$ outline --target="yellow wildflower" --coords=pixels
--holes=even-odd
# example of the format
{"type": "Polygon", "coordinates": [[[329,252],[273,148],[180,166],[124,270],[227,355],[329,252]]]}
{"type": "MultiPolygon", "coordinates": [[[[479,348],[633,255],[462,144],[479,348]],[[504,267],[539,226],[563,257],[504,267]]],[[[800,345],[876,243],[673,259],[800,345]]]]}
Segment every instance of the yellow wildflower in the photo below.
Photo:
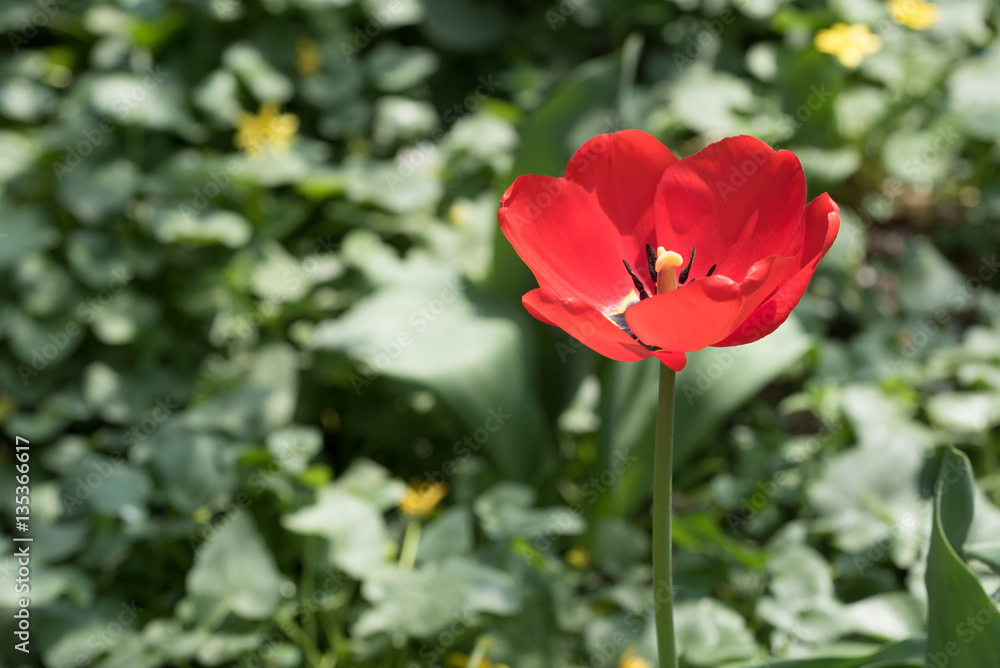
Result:
{"type": "Polygon", "coordinates": [[[290,114],[280,114],[278,106],[271,103],[264,103],[256,116],[242,111],[235,123],[237,133],[234,139],[235,146],[243,150],[252,158],[257,158],[267,149],[286,151],[290,146],[296,135],[299,123],[297,116],[290,114]]]}
{"type": "Polygon", "coordinates": [[[302,39],[297,42],[296,47],[296,66],[298,71],[301,75],[306,76],[314,74],[320,70],[322,63],[322,57],[317,45],[312,39],[302,39]]]}
{"type": "Polygon", "coordinates": [[[635,648],[631,644],[625,651],[620,658],[617,665],[618,668],[652,668],[651,664],[635,654],[635,648]]]}
{"type": "Polygon", "coordinates": [[[571,566],[579,570],[585,569],[590,563],[590,556],[588,551],[581,547],[573,547],[566,554],[566,562],[571,566]]]}
{"type": "Polygon", "coordinates": [[[894,21],[915,30],[925,30],[931,27],[936,23],[938,15],[938,5],[922,0],[889,0],[886,4],[889,12],[894,21]]]}
{"type": "Polygon", "coordinates": [[[448,486],[444,483],[420,482],[419,478],[413,478],[409,487],[398,505],[403,513],[412,517],[423,518],[427,517],[437,505],[448,493],[448,486]]]}
{"type": "Polygon", "coordinates": [[[861,24],[848,25],[844,23],[836,23],[831,28],[819,31],[814,40],[815,47],[818,51],[835,55],[844,67],[854,68],[858,66],[865,56],[874,54],[882,49],[882,39],[877,35],[872,34],[868,26],[861,24]]]}
{"type": "MultiPolygon", "coordinates": [[[[458,653],[453,653],[449,655],[447,663],[450,668],[467,668],[471,656],[458,653]]],[[[473,668],[510,668],[505,664],[496,664],[492,662],[484,656],[473,668]]]]}

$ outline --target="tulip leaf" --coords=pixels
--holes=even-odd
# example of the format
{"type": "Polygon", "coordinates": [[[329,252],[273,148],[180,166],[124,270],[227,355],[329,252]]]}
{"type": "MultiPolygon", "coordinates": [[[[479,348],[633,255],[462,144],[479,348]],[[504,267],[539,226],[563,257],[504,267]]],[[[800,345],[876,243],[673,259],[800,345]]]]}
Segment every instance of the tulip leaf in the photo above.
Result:
{"type": "Polygon", "coordinates": [[[913,638],[891,645],[867,655],[841,658],[812,658],[783,661],[765,660],[748,668],[923,668],[926,649],[925,642],[922,638],[913,638]]]}
{"type": "Polygon", "coordinates": [[[945,454],[936,488],[933,526],[925,579],[928,593],[928,665],[942,666],[947,665],[951,668],[977,668],[1000,665],[1000,610],[983,589],[978,579],[963,560],[963,547],[972,524],[975,498],[974,476],[968,457],[956,449],[950,447],[945,454]]]}
{"type": "MultiPolygon", "coordinates": [[[[477,314],[475,305],[462,295],[463,285],[457,275],[410,260],[398,266],[407,272],[409,287],[378,290],[360,301],[350,310],[336,319],[320,322],[306,344],[314,348],[344,352],[359,363],[357,372],[350,377],[353,388],[359,395],[384,376],[434,391],[462,422],[468,438],[454,445],[452,464],[456,467],[475,453],[490,455],[505,477],[523,480],[540,472],[535,465],[549,439],[520,354],[524,346],[520,329],[507,319],[477,314]]],[[[454,473],[449,467],[444,474],[454,473]]]]}

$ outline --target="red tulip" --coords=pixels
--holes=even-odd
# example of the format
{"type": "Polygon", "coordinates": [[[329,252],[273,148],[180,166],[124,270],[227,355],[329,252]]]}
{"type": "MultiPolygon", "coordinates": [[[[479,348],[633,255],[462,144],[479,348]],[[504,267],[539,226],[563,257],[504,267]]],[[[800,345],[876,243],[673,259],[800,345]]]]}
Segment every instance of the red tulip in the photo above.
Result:
{"type": "Polygon", "coordinates": [[[576,152],[561,178],[533,175],[519,176],[502,197],[498,217],[502,231],[541,285],[521,299],[533,317],[561,328],[597,352],[615,360],[636,361],[654,355],[675,371],[684,368],[687,353],[711,346],[731,346],[752,342],[774,331],[797,305],[818,263],[832,245],[839,228],[839,208],[826,193],[806,205],[806,183],[800,163],[790,151],[776,151],[748,136],[723,139],[680,161],[654,137],[634,129],[595,137],[576,152]]]}

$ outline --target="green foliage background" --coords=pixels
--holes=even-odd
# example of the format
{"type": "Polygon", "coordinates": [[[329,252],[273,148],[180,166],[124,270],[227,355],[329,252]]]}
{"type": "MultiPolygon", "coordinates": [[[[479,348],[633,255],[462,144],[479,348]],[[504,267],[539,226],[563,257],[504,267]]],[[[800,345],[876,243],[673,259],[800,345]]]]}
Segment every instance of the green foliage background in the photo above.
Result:
{"type": "Polygon", "coordinates": [[[31,657],[13,650],[16,560],[0,556],[0,663],[56,667],[251,666],[374,667],[470,665],[459,653],[518,668],[602,666],[654,660],[648,538],[656,363],[611,363],[526,315],[518,300],[534,283],[495,226],[498,197],[518,173],[559,174],[573,151],[596,133],[643,128],[684,156],[723,136],[746,133],[798,154],[813,196],[828,190],[842,208],[843,230],[793,317],[773,336],[744,348],[702,350],[678,378],[676,541],[677,620],[684,666],[748,666],[809,657],[849,657],[788,666],[994,666],[1000,664],[1000,612],[988,597],[1000,587],[1000,306],[997,259],[1000,213],[1000,11],[991,0],[942,2],[936,26],[919,32],[900,25],[875,1],[801,2],[398,0],[7,0],[0,9],[5,54],[0,64],[0,401],[3,544],[13,546],[15,436],[31,441],[31,657]],[[266,102],[299,119],[292,148],[250,160],[234,149],[234,123],[266,102]],[[885,43],[854,71],[813,48],[814,34],[837,21],[867,24],[885,43]],[[427,520],[408,519],[395,508],[413,476],[447,482],[449,494],[427,520]],[[417,552],[399,555],[406,534],[417,552]]]}

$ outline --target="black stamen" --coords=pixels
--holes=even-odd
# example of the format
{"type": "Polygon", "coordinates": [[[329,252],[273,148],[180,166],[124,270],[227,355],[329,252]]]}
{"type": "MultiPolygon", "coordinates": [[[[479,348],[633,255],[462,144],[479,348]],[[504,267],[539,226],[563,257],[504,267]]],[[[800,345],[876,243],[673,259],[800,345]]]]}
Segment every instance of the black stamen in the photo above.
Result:
{"type": "Polygon", "coordinates": [[[628,262],[629,261],[622,259],[623,262],[633,281],[635,287],[640,296],[640,300],[650,297],[645,288],[645,287],[628,262]]]}
{"type": "Polygon", "coordinates": [[[713,264],[709,269],[706,275],[706,277],[708,277],[712,275],[715,270],[717,266],[716,264],[713,264]]]}
{"type": "Polygon", "coordinates": [[[656,257],[656,253],[651,244],[647,243],[646,246],[646,251],[648,266],[648,270],[651,277],[654,288],[654,292],[657,284],[656,257]]]}
{"type": "Polygon", "coordinates": [[[690,256],[689,261],[680,274],[678,278],[678,283],[683,284],[687,279],[695,257],[695,247],[692,247],[692,251],[690,256]]]}
{"type": "Polygon", "coordinates": [[[620,313],[612,314],[606,316],[629,336],[639,344],[651,352],[656,352],[662,350],[662,348],[644,343],[632,332],[625,319],[624,310],[620,313]]]}

